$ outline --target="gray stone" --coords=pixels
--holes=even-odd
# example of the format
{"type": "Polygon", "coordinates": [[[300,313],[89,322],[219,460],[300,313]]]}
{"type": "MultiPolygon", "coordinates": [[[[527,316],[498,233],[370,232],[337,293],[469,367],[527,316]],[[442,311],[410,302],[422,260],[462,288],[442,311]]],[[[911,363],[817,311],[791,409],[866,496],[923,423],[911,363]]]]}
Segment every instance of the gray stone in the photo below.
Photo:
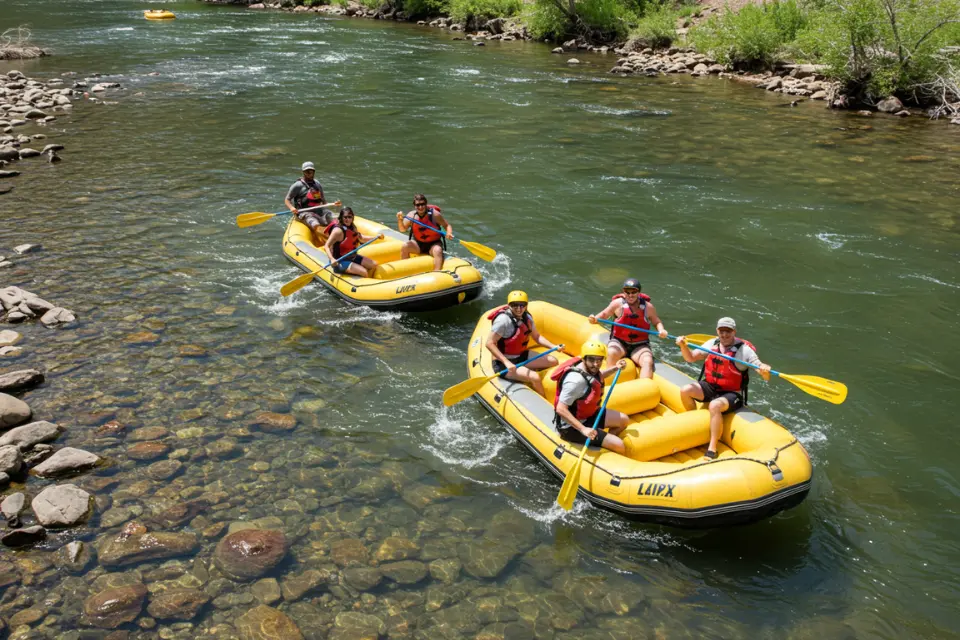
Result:
{"type": "Polygon", "coordinates": [[[900,100],[894,96],[891,96],[877,103],[877,109],[884,113],[889,113],[893,114],[898,112],[904,110],[904,106],[900,100]]]}
{"type": "Polygon", "coordinates": [[[48,327],[53,327],[73,322],[76,320],[75,314],[71,311],[60,307],[56,307],[44,313],[44,314],[41,318],[41,323],[48,327]]]}
{"type": "Polygon", "coordinates": [[[386,626],[381,619],[373,615],[359,612],[345,611],[336,616],[333,630],[329,637],[333,640],[375,640],[386,635],[386,626]]]}
{"type": "Polygon", "coordinates": [[[414,584],[425,578],[428,573],[427,565],[419,561],[407,560],[397,562],[387,563],[380,566],[381,572],[388,578],[400,584],[414,584]]]}
{"type": "Polygon", "coordinates": [[[34,369],[27,369],[8,373],[0,375],[0,392],[18,391],[28,389],[43,383],[45,378],[43,373],[34,369]]]}
{"type": "MultiPolygon", "coordinates": [[[[40,250],[43,246],[40,244],[23,244],[13,248],[14,252],[18,254],[24,254],[40,250]]],[[[39,155],[39,152],[36,153],[39,155]]]]}
{"type": "Polygon", "coordinates": [[[32,473],[41,477],[52,477],[76,472],[91,468],[100,462],[100,457],[92,453],[83,450],[70,447],[65,447],[55,453],[45,461],[32,469],[32,473]]]}
{"type": "Polygon", "coordinates": [[[42,153],[47,153],[53,151],[63,150],[64,146],[61,144],[52,143],[54,144],[48,144],[42,149],[42,153]]]}
{"type": "Polygon", "coordinates": [[[93,497],[87,492],[72,484],[65,484],[47,487],[31,501],[32,508],[39,522],[46,527],[68,527],[85,521],[89,516],[92,509],[93,497]]]}
{"type": "Polygon", "coordinates": [[[12,548],[17,548],[32,545],[45,539],[46,537],[46,531],[41,525],[36,525],[20,529],[15,529],[3,535],[0,539],[0,544],[12,548]]]}
{"type": "MultiPolygon", "coordinates": [[[[10,346],[6,346],[4,347],[0,347],[0,357],[16,357],[22,353],[22,348],[18,347],[10,346]]],[[[13,264],[11,263],[2,263],[5,264],[13,264]]]]}
{"type": "Polygon", "coordinates": [[[11,444],[18,446],[21,451],[25,451],[37,444],[54,440],[58,437],[61,432],[61,428],[57,425],[46,421],[37,421],[9,430],[0,437],[0,446],[11,444]]]}
{"type": "Polygon", "coordinates": [[[20,175],[20,171],[8,170],[0,170],[0,178],[9,178],[16,177],[20,175]]]}
{"type": "Polygon", "coordinates": [[[20,159],[23,159],[40,156],[41,152],[37,150],[30,148],[22,148],[19,152],[20,159]]]}
{"type": "Polygon", "coordinates": [[[0,511],[6,520],[11,520],[18,517],[24,506],[26,498],[24,493],[18,492],[5,497],[0,504],[0,511]]]}
{"type": "Polygon", "coordinates": [[[211,599],[209,595],[195,588],[175,588],[162,591],[152,595],[146,611],[155,618],[163,619],[192,620],[202,607],[211,599]]]}
{"type": "Polygon", "coordinates": [[[12,346],[21,340],[21,334],[12,330],[0,330],[0,347],[12,346]]]}
{"type": "Polygon", "coordinates": [[[23,459],[19,448],[13,445],[8,445],[4,446],[0,446],[0,471],[9,475],[13,475],[20,471],[23,465],[23,459]]]}
{"type": "MultiPolygon", "coordinates": [[[[30,419],[32,412],[29,406],[24,402],[8,394],[0,393],[0,429],[6,429],[17,426],[30,419]]],[[[5,444],[0,437],[0,446],[5,444]]]]}
{"type": "Polygon", "coordinates": [[[251,591],[256,599],[263,604],[270,605],[280,601],[281,597],[281,592],[279,584],[275,578],[264,578],[254,583],[251,587],[251,591]]]}
{"type": "Polygon", "coordinates": [[[101,564],[110,567],[117,567],[140,563],[149,560],[170,558],[193,553],[199,545],[195,534],[183,532],[152,532],[126,536],[109,534],[99,542],[97,550],[101,564]]]}
{"type": "Polygon", "coordinates": [[[56,565],[62,569],[71,573],[78,574],[84,572],[89,565],[94,559],[94,554],[90,545],[80,541],[73,541],[58,549],[54,557],[56,565]]]}
{"type": "Polygon", "coordinates": [[[581,62],[579,59],[575,58],[571,58],[567,60],[567,64],[576,65],[576,64],[580,64],[581,62]]]}
{"type": "Polygon", "coordinates": [[[342,570],[343,578],[347,585],[359,591],[367,591],[372,589],[379,585],[382,580],[383,576],[382,572],[376,567],[348,567],[342,570]]]}
{"type": "Polygon", "coordinates": [[[39,109],[31,109],[24,114],[25,119],[41,119],[46,118],[48,114],[39,109]]]}
{"type": "Polygon", "coordinates": [[[6,486],[11,480],[10,476],[6,473],[4,472],[0,472],[0,487],[6,486]]]}

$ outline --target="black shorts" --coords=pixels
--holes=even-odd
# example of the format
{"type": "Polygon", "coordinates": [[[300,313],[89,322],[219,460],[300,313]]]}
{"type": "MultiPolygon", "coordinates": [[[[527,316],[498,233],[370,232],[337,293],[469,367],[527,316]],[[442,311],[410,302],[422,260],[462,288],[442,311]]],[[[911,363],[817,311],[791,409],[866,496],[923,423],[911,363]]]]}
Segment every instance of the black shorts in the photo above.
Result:
{"type": "Polygon", "coordinates": [[[441,245],[441,248],[443,248],[442,241],[437,241],[429,243],[423,243],[418,240],[414,239],[419,248],[418,253],[421,255],[430,255],[430,249],[435,245],[441,245]]]}
{"type": "Polygon", "coordinates": [[[612,335],[609,342],[615,342],[622,348],[627,358],[632,358],[633,354],[639,350],[646,349],[652,351],[649,340],[636,343],[628,343],[612,335]]]}
{"type": "MultiPolygon", "coordinates": [[[[591,445],[601,446],[605,438],[608,434],[603,428],[605,421],[605,408],[580,423],[592,429],[599,413],[600,417],[597,425],[597,438],[591,441],[591,445]]],[[[576,444],[584,444],[587,438],[577,429],[560,422],[558,428],[558,433],[563,440],[576,444]]],[[[559,417],[556,421],[559,422],[559,417]]]]}
{"type": "Polygon", "coordinates": [[[341,260],[334,265],[334,271],[339,274],[345,273],[351,263],[354,264],[358,264],[362,266],[363,257],[357,254],[354,254],[341,260]]]}
{"type": "Polygon", "coordinates": [[[704,404],[708,404],[713,400],[721,397],[727,399],[730,407],[723,413],[728,413],[744,407],[743,397],[740,393],[734,392],[724,391],[718,387],[706,381],[699,381],[698,383],[703,393],[703,400],[704,404]]]}
{"type": "Polygon", "coordinates": [[[312,230],[316,230],[318,227],[322,230],[332,222],[334,218],[333,213],[325,209],[306,212],[298,215],[299,220],[308,226],[312,230]]]}
{"type": "MultiPolygon", "coordinates": [[[[514,364],[518,364],[525,361],[531,357],[529,350],[528,350],[516,356],[508,356],[507,359],[514,364]]],[[[493,366],[495,373],[499,373],[505,370],[506,366],[498,359],[493,359],[493,366]]]]}

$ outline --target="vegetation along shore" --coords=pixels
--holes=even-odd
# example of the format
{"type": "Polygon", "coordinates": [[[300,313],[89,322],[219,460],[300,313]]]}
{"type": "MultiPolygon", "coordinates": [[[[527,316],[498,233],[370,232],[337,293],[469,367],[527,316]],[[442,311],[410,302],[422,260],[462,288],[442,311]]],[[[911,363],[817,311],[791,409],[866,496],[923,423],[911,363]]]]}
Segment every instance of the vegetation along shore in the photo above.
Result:
{"type": "Polygon", "coordinates": [[[696,75],[720,74],[801,99],[824,100],[828,106],[868,112],[878,111],[904,116],[919,113],[960,125],[960,0],[536,0],[336,0],[330,4],[316,0],[282,0],[278,3],[263,3],[250,0],[206,0],[218,4],[244,4],[252,8],[331,13],[343,16],[408,21],[461,32],[477,41],[531,39],[557,43],[557,54],[583,50],[621,55],[612,72],[622,74],[690,73],[696,75]]]}

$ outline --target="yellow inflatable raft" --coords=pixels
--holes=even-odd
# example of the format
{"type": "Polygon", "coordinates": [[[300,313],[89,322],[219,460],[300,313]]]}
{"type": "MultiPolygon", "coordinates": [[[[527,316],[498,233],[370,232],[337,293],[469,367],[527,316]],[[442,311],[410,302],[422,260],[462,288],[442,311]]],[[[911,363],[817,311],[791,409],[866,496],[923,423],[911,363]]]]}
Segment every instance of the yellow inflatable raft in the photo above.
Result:
{"type": "Polygon", "coordinates": [[[144,17],[149,20],[166,20],[175,19],[175,14],[169,11],[165,10],[144,10],[144,17]]]}
{"type": "MultiPolygon", "coordinates": [[[[600,506],[641,519],[681,527],[711,527],[755,521],[801,503],[809,491],[813,466],[802,444],[781,425],[746,408],[727,415],[716,461],[702,458],[709,440],[709,413],[703,409],[684,413],[679,390],[694,379],[662,362],[657,362],[654,380],[640,380],[632,363],[623,371],[608,406],[630,415],[631,423],[621,436],[627,446],[627,456],[593,446],[586,454],[581,471],[579,495],[600,506]]],[[[553,424],[556,383],[550,377],[553,369],[542,372],[546,399],[525,385],[498,378],[484,386],[474,397],[493,414],[557,476],[564,479],[583,447],[561,440],[553,424]]],[[[561,365],[576,354],[584,342],[593,336],[606,343],[608,334],[581,315],[546,302],[534,301],[528,306],[540,333],[556,344],[565,344],[564,352],[555,352],[561,365]]],[[[468,370],[471,377],[493,376],[492,357],[484,345],[490,330],[489,312],[483,313],[468,346],[468,370]]]]}
{"type": "MultiPolygon", "coordinates": [[[[356,216],[354,225],[365,235],[385,234],[385,238],[360,250],[358,254],[376,260],[378,266],[372,278],[335,274],[331,268],[316,276],[326,287],[348,302],[386,311],[425,311],[441,309],[471,301],[479,295],[483,285],[482,275],[473,265],[462,259],[448,255],[445,259],[442,270],[433,271],[433,258],[429,256],[413,256],[405,260],[400,259],[400,247],[407,239],[406,235],[375,222],[356,216]]],[[[316,244],[314,235],[306,225],[294,219],[288,224],[283,239],[283,252],[288,259],[307,272],[317,271],[330,263],[322,247],[316,244]]]]}

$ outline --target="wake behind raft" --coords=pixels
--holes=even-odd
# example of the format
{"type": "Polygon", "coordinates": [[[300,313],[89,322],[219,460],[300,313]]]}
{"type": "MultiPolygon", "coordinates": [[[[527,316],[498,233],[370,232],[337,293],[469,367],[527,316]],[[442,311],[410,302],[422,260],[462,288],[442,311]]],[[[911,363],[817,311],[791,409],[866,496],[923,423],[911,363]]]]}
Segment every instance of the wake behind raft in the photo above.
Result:
{"type": "MultiPolygon", "coordinates": [[[[800,504],[810,490],[813,464],[801,443],[786,428],[746,407],[724,417],[724,430],[716,460],[706,462],[703,457],[709,438],[709,411],[683,411],[679,390],[694,379],[666,364],[658,361],[653,380],[639,379],[633,362],[624,370],[608,406],[630,415],[630,425],[621,435],[627,449],[626,456],[593,446],[588,449],[580,475],[579,495],[597,505],[640,520],[687,528],[706,528],[753,522],[800,504]]],[[[562,479],[568,475],[583,447],[562,440],[555,428],[553,400],[557,383],[550,376],[557,368],[547,370],[543,378],[545,398],[524,384],[497,378],[484,385],[474,397],[506,426],[548,469],[562,479]]],[[[606,344],[607,336],[580,314],[546,302],[532,300],[528,309],[541,333],[553,343],[568,345],[555,353],[560,367],[577,354],[577,347],[592,338],[606,344]]],[[[466,354],[470,378],[493,376],[492,354],[483,346],[492,324],[485,311],[475,329],[466,354]]]]}

